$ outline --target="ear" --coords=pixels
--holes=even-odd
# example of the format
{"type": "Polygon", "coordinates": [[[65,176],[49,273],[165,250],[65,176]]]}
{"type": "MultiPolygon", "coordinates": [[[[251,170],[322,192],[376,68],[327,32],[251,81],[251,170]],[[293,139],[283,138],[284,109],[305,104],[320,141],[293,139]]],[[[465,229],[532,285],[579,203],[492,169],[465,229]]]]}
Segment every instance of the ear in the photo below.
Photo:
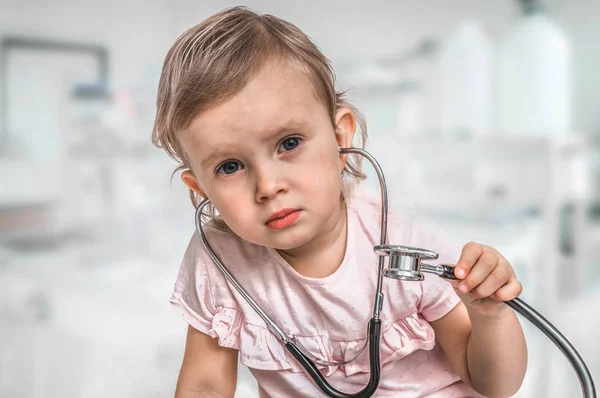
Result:
{"type": "Polygon", "coordinates": [[[184,170],[181,175],[181,178],[185,185],[187,185],[191,190],[199,195],[205,199],[206,195],[200,186],[200,185],[197,179],[193,173],[188,169],[189,170],[184,170]]]}
{"type": "MultiPolygon", "coordinates": [[[[336,112],[335,122],[336,128],[335,133],[337,145],[341,148],[351,147],[356,129],[356,123],[357,125],[356,117],[350,108],[341,108],[336,112]]],[[[346,154],[340,156],[341,168],[343,170],[348,155],[346,154]]]]}

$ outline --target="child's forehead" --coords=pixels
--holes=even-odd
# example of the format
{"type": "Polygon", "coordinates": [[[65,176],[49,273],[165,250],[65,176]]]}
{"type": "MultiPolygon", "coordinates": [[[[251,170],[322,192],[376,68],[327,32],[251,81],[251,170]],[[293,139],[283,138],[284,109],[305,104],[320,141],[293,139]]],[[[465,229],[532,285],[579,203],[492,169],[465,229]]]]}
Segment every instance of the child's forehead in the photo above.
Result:
{"type": "Polygon", "coordinates": [[[310,80],[304,73],[281,66],[276,65],[263,67],[247,84],[242,90],[225,101],[209,108],[195,117],[188,129],[191,132],[210,131],[214,133],[218,131],[224,132],[241,133],[261,132],[268,134],[289,127],[300,127],[311,123],[319,113],[327,112],[322,101],[318,98],[313,85],[310,80]]]}

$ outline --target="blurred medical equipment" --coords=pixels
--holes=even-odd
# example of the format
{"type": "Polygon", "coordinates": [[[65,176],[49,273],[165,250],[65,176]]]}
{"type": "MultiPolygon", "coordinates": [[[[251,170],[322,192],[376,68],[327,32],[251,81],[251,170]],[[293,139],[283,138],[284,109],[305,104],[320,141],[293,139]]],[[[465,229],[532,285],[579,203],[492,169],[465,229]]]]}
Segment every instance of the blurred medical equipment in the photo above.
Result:
{"type": "MultiPolygon", "coordinates": [[[[8,240],[22,244],[56,243],[61,237],[84,225],[91,231],[105,218],[90,216],[98,215],[104,204],[99,201],[102,187],[102,177],[92,169],[93,165],[89,158],[74,166],[70,161],[73,152],[70,146],[71,137],[82,137],[84,131],[71,125],[75,111],[72,106],[74,102],[81,102],[81,92],[74,92],[72,86],[84,82],[93,82],[98,87],[105,87],[109,82],[109,49],[99,45],[17,35],[1,37],[0,43],[0,102],[0,182],[0,241],[8,240]]],[[[88,147],[97,147],[88,141],[88,147]]]]}
{"type": "Polygon", "coordinates": [[[440,121],[442,134],[452,137],[458,137],[477,134],[491,134],[492,92],[492,75],[493,46],[485,31],[484,27],[476,20],[466,20],[460,24],[447,41],[440,55],[440,73],[441,81],[440,94],[441,110],[440,121]]]}
{"type": "Polygon", "coordinates": [[[566,135],[572,131],[572,55],[570,39],[565,30],[550,16],[544,1],[538,0],[518,0],[524,16],[499,46],[498,51],[497,80],[495,85],[498,91],[497,106],[497,128],[501,131],[511,133],[517,132],[524,135],[566,135]]]}
{"type": "MultiPolygon", "coordinates": [[[[331,386],[317,368],[315,363],[332,366],[343,365],[353,361],[362,351],[353,359],[343,362],[328,362],[320,361],[309,353],[296,339],[286,334],[249,295],[222,263],[212,249],[202,229],[202,220],[203,210],[210,202],[209,198],[204,199],[196,209],[195,217],[196,231],[204,247],[231,284],[265,322],[269,330],[284,344],[287,349],[305,369],[318,387],[327,395],[334,398],[369,397],[376,391],[380,380],[379,344],[381,323],[379,317],[383,304],[383,296],[382,292],[383,276],[406,281],[421,281],[424,277],[422,272],[428,272],[446,279],[454,279],[454,266],[445,264],[433,265],[422,263],[421,259],[435,259],[439,256],[433,251],[416,248],[387,244],[387,218],[388,208],[387,187],[383,173],[375,158],[366,151],[356,148],[340,148],[339,153],[354,153],[366,157],[376,170],[380,183],[382,210],[380,244],[373,249],[378,256],[378,279],[374,303],[373,316],[368,325],[370,369],[370,378],[368,384],[359,392],[352,394],[344,393],[331,386]],[[384,269],[385,257],[389,257],[388,265],[384,269]]],[[[505,303],[529,320],[557,345],[570,362],[577,374],[585,398],[596,398],[596,393],[592,377],[584,361],[566,338],[547,320],[518,297],[505,303]]]]}

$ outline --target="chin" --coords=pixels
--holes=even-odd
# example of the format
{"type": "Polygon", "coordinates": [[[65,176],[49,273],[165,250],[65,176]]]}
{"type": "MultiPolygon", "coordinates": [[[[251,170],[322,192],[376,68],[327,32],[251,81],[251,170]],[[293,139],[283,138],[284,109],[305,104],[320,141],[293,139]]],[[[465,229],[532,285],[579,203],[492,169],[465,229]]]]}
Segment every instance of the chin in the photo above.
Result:
{"type": "Polygon", "coordinates": [[[278,250],[290,250],[295,249],[304,245],[311,241],[311,237],[305,234],[291,233],[287,236],[281,236],[276,239],[270,240],[270,244],[265,245],[274,248],[278,250]]]}

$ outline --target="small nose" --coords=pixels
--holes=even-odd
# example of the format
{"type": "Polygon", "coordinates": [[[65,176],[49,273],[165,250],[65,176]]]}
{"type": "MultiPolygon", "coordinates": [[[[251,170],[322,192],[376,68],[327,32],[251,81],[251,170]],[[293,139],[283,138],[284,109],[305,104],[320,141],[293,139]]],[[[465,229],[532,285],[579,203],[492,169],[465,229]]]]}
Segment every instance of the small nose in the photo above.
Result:
{"type": "Polygon", "coordinates": [[[287,190],[287,185],[280,170],[274,165],[263,165],[262,167],[256,170],[256,200],[261,203],[273,199],[279,194],[287,190]]]}

